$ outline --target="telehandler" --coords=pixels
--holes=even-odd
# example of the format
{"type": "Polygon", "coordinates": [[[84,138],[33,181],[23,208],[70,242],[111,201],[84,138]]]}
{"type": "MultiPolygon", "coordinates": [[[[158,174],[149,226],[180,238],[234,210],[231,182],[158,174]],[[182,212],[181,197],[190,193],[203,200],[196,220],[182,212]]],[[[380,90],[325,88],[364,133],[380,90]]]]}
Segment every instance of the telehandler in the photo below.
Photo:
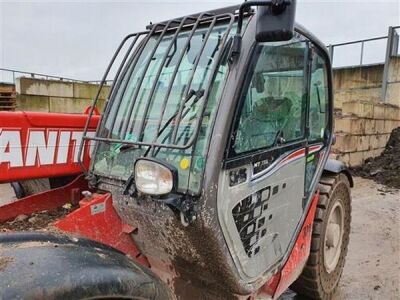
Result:
{"type": "Polygon", "coordinates": [[[328,157],[334,140],[333,116],[332,68],[327,50],[321,42],[295,21],[296,0],[245,1],[242,5],[204,12],[149,25],[144,31],[128,35],[119,46],[103,78],[99,93],[115,61],[120,61],[102,117],[95,113],[97,97],[87,116],[6,112],[0,115],[0,182],[10,182],[23,198],[0,208],[0,223],[20,215],[54,208],[70,203],[80,205],[77,209],[54,223],[52,228],[36,232],[9,232],[0,234],[0,299],[276,299],[289,288],[312,299],[331,299],[341,277],[349,242],[352,177],[343,164],[328,157]],[[50,178],[53,189],[24,195],[22,182],[41,177],[50,178]],[[78,127],[80,134],[66,133],[72,124],[78,127]],[[76,176],[65,185],[59,184],[66,175],[76,176]],[[85,174],[79,175],[78,160],[85,174]],[[6,134],[11,131],[17,132],[14,137],[6,134]]]}

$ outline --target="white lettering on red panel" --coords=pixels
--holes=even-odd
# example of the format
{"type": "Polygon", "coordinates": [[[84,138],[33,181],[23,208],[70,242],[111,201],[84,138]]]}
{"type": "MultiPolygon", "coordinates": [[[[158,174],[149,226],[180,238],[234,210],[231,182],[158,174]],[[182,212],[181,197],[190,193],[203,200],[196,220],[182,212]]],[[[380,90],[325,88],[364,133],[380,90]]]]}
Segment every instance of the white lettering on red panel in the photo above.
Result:
{"type": "MultiPolygon", "coordinates": [[[[83,131],[66,130],[62,129],[58,130],[51,129],[47,130],[33,129],[28,130],[24,145],[23,142],[21,130],[11,129],[10,130],[0,129],[0,164],[7,163],[10,168],[17,167],[32,166],[69,164],[78,162],[79,147],[81,143],[83,135],[83,131]]],[[[89,157],[93,150],[94,141],[89,141],[89,157]]],[[[87,133],[87,136],[92,137],[96,134],[92,131],[87,133]]],[[[81,152],[83,157],[84,151],[81,152]]]]}

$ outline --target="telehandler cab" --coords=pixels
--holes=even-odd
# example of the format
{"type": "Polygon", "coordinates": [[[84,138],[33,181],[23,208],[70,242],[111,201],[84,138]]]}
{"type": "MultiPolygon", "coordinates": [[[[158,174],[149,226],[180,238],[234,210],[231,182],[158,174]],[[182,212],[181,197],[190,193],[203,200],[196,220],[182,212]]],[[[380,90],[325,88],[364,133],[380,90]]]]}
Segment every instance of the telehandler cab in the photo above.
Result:
{"type": "MultiPolygon", "coordinates": [[[[102,86],[116,58],[122,57],[105,108],[95,133],[91,131],[97,97],[90,111],[77,157],[85,170],[88,186],[81,175],[66,186],[27,197],[0,209],[0,222],[27,209],[32,212],[74,201],[86,189],[79,208],[55,223],[58,232],[24,233],[4,233],[0,235],[0,299],[13,299],[276,299],[289,287],[298,293],[314,299],[331,299],[342,273],[349,240],[351,204],[350,188],[353,184],[351,176],[343,164],[328,157],[333,140],[333,100],[331,63],[325,46],[308,31],[294,22],[296,0],[245,1],[242,5],[200,13],[149,25],[145,31],[129,35],[122,42],[104,75],[102,86]],[[89,143],[92,147],[91,164],[83,163],[89,143]]],[[[9,164],[9,175],[14,172],[9,164]]]]}

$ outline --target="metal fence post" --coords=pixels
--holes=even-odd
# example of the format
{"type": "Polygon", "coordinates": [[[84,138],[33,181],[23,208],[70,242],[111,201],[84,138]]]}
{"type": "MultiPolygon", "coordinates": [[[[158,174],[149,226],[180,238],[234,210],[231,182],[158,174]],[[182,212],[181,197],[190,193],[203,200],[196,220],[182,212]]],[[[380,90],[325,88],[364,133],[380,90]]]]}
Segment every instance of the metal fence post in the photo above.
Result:
{"type": "Polygon", "coordinates": [[[395,30],[394,27],[390,26],[388,32],[387,44],[384,68],[382,84],[382,91],[381,100],[382,102],[386,102],[386,96],[387,92],[388,80],[389,67],[392,54],[393,47],[394,33],[395,30]]]}
{"type": "Polygon", "coordinates": [[[364,47],[364,41],[361,42],[361,47],[360,62],[360,66],[362,66],[363,62],[364,47]]]}
{"type": "Polygon", "coordinates": [[[391,54],[392,58],[394,56],[398,57],[400,56],[399,49],[399,35],[396,30],[396,29],[400,28],[400,26],[396,26],[398,27],[394,27],[393,34],[392,50],[391,54]]]}
{"type": "Polygon", "coordinates": [[[334,47],[331,43],[328,47],[329,51],[329,55],[331,60],[331,64],[333,67],[333,61],[334,47]]]}

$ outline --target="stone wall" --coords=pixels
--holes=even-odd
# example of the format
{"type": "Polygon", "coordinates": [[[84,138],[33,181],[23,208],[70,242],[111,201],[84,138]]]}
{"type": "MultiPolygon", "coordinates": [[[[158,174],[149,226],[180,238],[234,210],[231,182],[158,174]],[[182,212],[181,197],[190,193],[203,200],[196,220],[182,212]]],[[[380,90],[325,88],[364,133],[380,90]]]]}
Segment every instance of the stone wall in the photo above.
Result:
{"type": "Polygon", "coordinates": [[[367,158],[378,156],[383,150],[388,140],[390,134],[393,129],[400,126],[400,107],[389,104],[379,103],[373,103],[366,101],[360,101],[355,100],[343,103],[341,116],[336,117],[335,122],[336,143],[333,148],[333,152],[336,154],[336,158],[343,161],[349,166],[353,167],[362,164],[367,158]]]}
{"type": "Polygon", "coordinates": [[[349,67],[334,69],[333,74],[333,79],[335,107],[339,111],[342,107],[344,102],[353,101],[361,101],[380,102],[382,90],[383,64],[377,64],[377,65],[349,67]]]}
{"type": "Polygon", "coordinates": [[[390,61],[388,75],[388,81],[386,97],[385,102],[400,106],[400,57],[393,57],[390,61]]]}
{"type": "MultiPolygon", "coordinates": [[[[69,113],[83,113],[86,108],[92,104],[93,99],[97,93],[98,85],[85,83],[68,82],[20,77],[16,81],[17,102],[16,100],[17,110],[24,111],[37,111],[46,112],[69,113]]],[[[98,107],[101,111],[104,105],[105,99],[109,90],[109,86],[105,86],[101,91],[98,103],[98,107]]]]}
{"type": "Polygon", "coordinates": [[[351,167],[357,166],[363,163],[367,158],[378,156],[383,150],[393,129],[400,126],[400,58],[392,58],[390,63],[388,81],[388,89],[385,102],[381,102],[382,92],[383,65],[375,65],[358,67],[342,68],[334,70],[335,119],[335,130],[337,141],[333,148],[334,155],[337,159],[341,160],[351,167]]]}

